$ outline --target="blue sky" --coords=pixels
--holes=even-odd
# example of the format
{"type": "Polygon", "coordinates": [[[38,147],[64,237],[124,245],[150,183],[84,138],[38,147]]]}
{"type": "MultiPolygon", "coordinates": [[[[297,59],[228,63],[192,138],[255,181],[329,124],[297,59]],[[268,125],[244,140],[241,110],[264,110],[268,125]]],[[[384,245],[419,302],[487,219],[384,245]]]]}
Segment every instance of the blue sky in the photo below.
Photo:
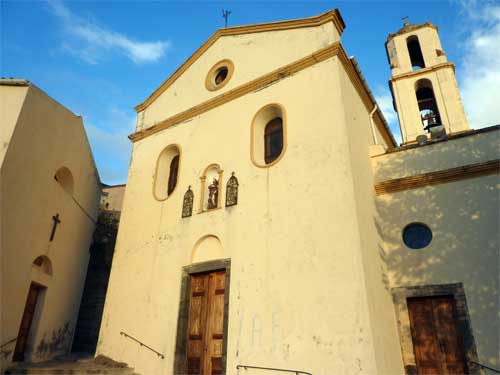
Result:
{"type": "Polygon", "coordinates": [[[402,25],[402,17],[407,15],[412,23],[422,23],[429,20],[438,26],[442,43],[448,59],[456,64],[458,80],[469,119],[476,128],[500,123],[500,107],[497,103],[500,93],[500,3],[496,1],[364,1],[195,1],[70,1],[51,0],[47,1],[1,1],[1,45],[0,76],[26,78],[77,114],[82,115],[102,181],[109,184],[125,183],[132,146],[126,136],[134,131],[135,115],[133,107],[141,102],[209,37],[218,28],[223,26],[221,9],[230,9],[229,26],[306,17],[316,15],[333,8],[339,8],[347,26],[341,40],[349,55],[355,55],[364,74],[396,136],[399,132],[387,85],[390,75],[384,45],[388,33],[398,30],[402,25]]]}

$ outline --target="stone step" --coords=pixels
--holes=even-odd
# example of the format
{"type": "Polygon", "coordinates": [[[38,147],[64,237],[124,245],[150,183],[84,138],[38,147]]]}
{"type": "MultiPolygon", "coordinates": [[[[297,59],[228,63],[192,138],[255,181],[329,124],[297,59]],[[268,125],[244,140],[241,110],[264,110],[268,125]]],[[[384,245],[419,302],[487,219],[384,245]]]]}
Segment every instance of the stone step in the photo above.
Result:
{"type": "Polygon", "coordinates": [[[137,375],[132,368],[128,367],[125,363],[113,361],[113,360],[104,356],[98,356],[94,358],[82,358],[75,355],[38,363],[20,363],[7,369],[4,374],[7,375],[18,375],[22,374],[29,375],[64,375],[68,374],[75,375],[137,375]]]}

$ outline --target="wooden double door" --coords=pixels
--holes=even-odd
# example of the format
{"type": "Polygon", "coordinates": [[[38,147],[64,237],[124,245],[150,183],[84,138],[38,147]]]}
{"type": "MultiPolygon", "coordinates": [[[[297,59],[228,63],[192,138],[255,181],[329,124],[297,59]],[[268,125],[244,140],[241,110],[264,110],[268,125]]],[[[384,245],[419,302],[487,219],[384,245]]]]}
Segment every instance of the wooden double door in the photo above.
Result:
{"type": "Polygon", "coordinates": [[[463,340],[460,333],[457,316],[454,296],[441,296],[439,297],[427,297],[411,298],[407,300],[411,329],[412,338],[418,374],[427,375],[460,375],[468,373],[464,351],[463,340]]]}
{"type": "Polygon", "coordinates": [[[189,314],[187,340],[187,357],[186,361],[187,373],[190,375],[212,375],[223,374],[223,353],[225,302],[226,274],[225,270],[191,275],[189,296],[190,300],[189,305],[189,314]]]}
{"type": "Polygon", "coordinates": [[[24,361],[24,358],[28,339],[39,296],[44,287],[37,285],[39,284],[31,283],[29,291],[18,334],[15,348],[13,356],[13,361],[24,361]]]}

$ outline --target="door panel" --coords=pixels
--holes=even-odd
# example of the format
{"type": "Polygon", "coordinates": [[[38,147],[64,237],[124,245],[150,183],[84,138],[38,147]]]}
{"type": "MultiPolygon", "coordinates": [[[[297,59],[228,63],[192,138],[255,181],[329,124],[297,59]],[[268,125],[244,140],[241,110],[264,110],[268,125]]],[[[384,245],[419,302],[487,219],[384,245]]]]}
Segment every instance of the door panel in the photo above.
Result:
{"type": "Polygon", "coordinates": [[[224,333],[224,321],[225,271],[216,271],[210,273],[191,275],[190,305],[188,329],[187,368],[189,375],[217,375],[223,373],[223,363],[222,361],[224,333]]]}
{"type": "Polygon", "coordinates": [[[206,328],[207,296],[208,296],[208,275],[195,275],[191,277],[190,305],[188,326],[187,359],[188,375],[203,375],[203,363],[205,350],[204,343],[204,339],[206,328]]]}
{"type": "Polygon", "coordinates": [[[218,271],[209,275],[209,301],[207,321],[207,349],[207,356],[209,360],[206,363],[205,374],[212,375],[222,374],[222,344],[224,336],[223,333],[224,306],[225,278],[225,271],[218,271]]]}
{"type": "Polygon", "coordinates": [[[13,356],[13,361],[23,361],[32,322],[36,307],[40,289],[40,287],[33,283],[32,283],[29,290],[23,315],[22,317],[19,331],[13,356]]]}
{"type": "Polygon", "coordinates": [[[410,298],[407,302],[413,343],[418,374],[435,375],[448,374],[458,375],[467,373],[462,342],[457,325],[455,302],[452,296],[439,297],[410,298]]]}
{"type": "Polygon", "coordinates": [[[449,374],[466,374],[465,359],[463,348],[462,340],[457,326],[455,301],[448,298],[437,298],[433,300],[434,313],[437,324],[440,328],[438,332],[445,363],[449,374]]]}

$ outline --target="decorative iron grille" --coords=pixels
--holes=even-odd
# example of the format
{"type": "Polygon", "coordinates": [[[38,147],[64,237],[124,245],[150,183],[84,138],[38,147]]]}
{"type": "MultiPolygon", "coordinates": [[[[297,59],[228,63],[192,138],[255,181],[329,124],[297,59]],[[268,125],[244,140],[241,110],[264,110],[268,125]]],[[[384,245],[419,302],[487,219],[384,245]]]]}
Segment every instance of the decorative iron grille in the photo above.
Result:
{"type": "Polygon", "coordinates": [[[226,207],[233,206],[237,204],[238,202],[238,188],[239,184],[237,179],[234,175],[234,172],[232,172],[232,175],[229,179],[226,188],[226,207]]]}
{"type": "Polygon", "coordinates": [[[183,203],[182,214],[182,218],[193,216],[192,215],[194,195],[190,185],[184,196],[183,203]]]}

